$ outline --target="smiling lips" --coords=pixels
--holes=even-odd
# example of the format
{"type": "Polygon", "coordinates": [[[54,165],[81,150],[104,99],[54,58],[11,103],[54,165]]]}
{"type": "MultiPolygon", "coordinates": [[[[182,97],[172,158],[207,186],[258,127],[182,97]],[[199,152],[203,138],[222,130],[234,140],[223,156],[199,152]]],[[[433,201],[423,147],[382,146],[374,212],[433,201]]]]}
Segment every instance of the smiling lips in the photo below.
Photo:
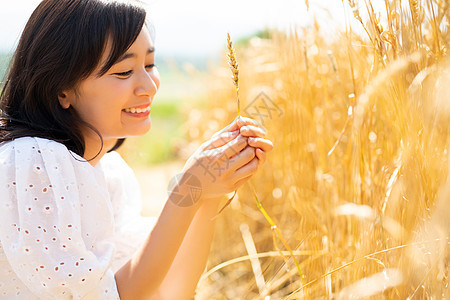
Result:
{"type": "Polygon", "coordinates": [[[144,117],[148,116],[151,110],[150,104],[146,104],[144,105],[143,105],[135,107],[123,109],[122,111],[131,116],[136,117],[144,117]]]}

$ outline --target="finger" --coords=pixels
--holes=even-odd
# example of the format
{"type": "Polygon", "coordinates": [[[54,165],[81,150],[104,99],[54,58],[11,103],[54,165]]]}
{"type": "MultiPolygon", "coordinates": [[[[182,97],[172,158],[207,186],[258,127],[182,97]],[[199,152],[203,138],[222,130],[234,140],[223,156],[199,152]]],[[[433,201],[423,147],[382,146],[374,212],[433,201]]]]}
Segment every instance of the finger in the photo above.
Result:
{"type": "Polygon", "coordinates": [[[237,131],[228,132],[224,132],[215,136],[213,136],[209,142],[206,145],[204,149],[207,150],[213,149],[221,147],[237,137],[239,134],[239,130],[235,130],[237,131]]]}
{"type": "Polygon", "coordinates": [[[266,160],[266,153],[260,149],[258,148],[257,148],[255,153],[257,158],[259,159],[259,165],[261,166],[266,160]]]}
{"type": "Polygon", "coordinates": [[[212,135],[212,138],[214,138],[219,135],[225,132],[232,132],[240,129],[239,128],[237,125],[236,125],[238,117],[236,117],[231,123],[222,129],[216,132],[212,135]]]}
{"type": "Polygon", "coordinates": [[[235,172],[231,177],[231,179],[237,181],[241,179],[252,175],[255,174],[258,169],[258,160],[255,156],[249,163],[238,169],[235,172]]]}
{"type": "Polygon", "coordinates": [[[266,132],[262,128],[250,125],[246,125],[240,128],[240,130],[241,134],[245,136],[264,137],[266,136],[266,132]]]}
{"type": "Polygon", "coordinates": [[[226,144],[221,147],[217,148],[221,153],[222,151],[227,159],[228,159],[235,155],[240,153],[247,145],[248,147],[248,141],[247,143],[248,138],[243,136],[239,134],[238,137],[232,140],[226,144]]]}
{"type": "Polygon", "coordinates": [[[268,152],[272,150],[273,148],[273,143],[269,140],[261,138],[250,137],[249,136],[248,141],[249,146],[256,148],[259,148],[265,152],[268,152]]]}
{"type": "Polygon", "coordinates": [[[238,126],[241,127],[247,125],[253,125],[258,127],[260,126],[258,122],[256,120],[246,117],[241,117],[237,119],[238,126]]]}
{"type": "Polygon", "coordinates": [[[246,147],[246,148],[236,155],[230,159],[230,166],[229,170],[233,172],[249,163],[255,156],[255,149],[251,147],[246,147]]]}
{"type": "Polygon", "coordinates": [[[242,126],[249,125],[259,126],[258,122],[255,120],[250,118],[244,117],[238,117],[234,119],[232,123],[231,123],[220,131],[217,133],[236,131],[234,130],[239,130],[242,126]]]}

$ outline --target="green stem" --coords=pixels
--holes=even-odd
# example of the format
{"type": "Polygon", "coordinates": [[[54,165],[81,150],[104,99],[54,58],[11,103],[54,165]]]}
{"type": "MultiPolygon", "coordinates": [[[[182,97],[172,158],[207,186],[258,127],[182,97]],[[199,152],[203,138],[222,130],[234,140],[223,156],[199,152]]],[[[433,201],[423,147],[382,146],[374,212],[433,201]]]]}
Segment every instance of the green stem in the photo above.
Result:
{"type": "Polygon", "coordinates": [[[249,182],[251,189],[256,201],[257,205],[259,209],[266,219],[271,226],[271,228],[276,234],[278,238],[289,252],[298,270],[301,279],[303,279],[303,273],[300,268],[299,264],[293,253],[293,252],[288,244],[282,235],[280,231],[275,223],[263,207],[256,194],[253,187],[249,182]]]}

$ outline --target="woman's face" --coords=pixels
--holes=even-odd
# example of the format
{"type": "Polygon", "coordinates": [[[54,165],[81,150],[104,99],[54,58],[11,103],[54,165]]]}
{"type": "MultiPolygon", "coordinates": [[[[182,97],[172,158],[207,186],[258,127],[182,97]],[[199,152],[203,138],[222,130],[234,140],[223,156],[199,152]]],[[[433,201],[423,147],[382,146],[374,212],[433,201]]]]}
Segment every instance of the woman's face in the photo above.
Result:
{"type": "MultiPolygon", "coordinates": [[[[70,91],[60,96],[60,103],[65,108],[72,106],[83,120],[95,127],[100,133],[105,142],[121,138],[145,134],[151,127],[150,108],[151,104],[160,84],[159,74],[154,64],[154,47],[147,29],[145,25],[136,40],[122,58],[103,75],[98,77],[97,73],[108,57],[108,51],[104,54],[99,67],[91,76],[81,82],[76,91],[70,91]]],[[[92,130],[86,130],[85,135],[86,140],[97,135],[92,130]]]]}

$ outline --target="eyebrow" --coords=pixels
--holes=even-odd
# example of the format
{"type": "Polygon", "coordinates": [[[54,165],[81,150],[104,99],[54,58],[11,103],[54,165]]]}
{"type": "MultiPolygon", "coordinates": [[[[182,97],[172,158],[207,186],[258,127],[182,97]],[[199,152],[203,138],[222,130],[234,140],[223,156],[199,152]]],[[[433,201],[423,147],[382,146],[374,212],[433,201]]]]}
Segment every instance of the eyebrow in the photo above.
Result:
{"type": "MultiPolygon", "coordinates": [[[[126,59],[131,58],[135,58],[137,55],[133,53],[127,53],[125,54],[117,60],[116,64],[126,59]]],[[[152,47],[147,50],[146,55],[151,54],[149,53],[154,53],[156,48],[152,47]]]]}

